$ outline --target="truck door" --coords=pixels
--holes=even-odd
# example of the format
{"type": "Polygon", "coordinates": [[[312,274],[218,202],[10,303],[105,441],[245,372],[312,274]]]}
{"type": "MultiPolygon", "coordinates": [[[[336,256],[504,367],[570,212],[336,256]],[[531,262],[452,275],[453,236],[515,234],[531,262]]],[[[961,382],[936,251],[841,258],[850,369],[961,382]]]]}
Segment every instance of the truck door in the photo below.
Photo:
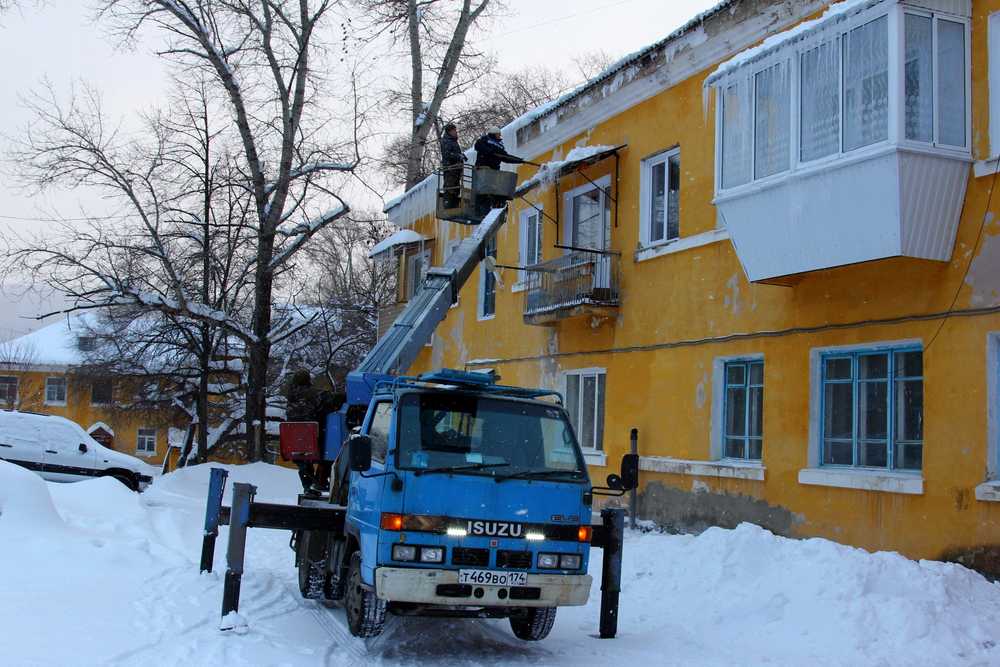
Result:
{"type": "Polygon", "coordinates": [[[38,417],[34,415],[25,415],[9,412],[0,416],[0,459],[20,465],[36,472],[43,473],[43,463],[44,459],[43,448],[38,431],[34,422],[38,417]]]}
{"type": "Polygon", "coordinates": [[[91,443],[85,442],[78,432],[68,424],[58,423],[49,426],[45,429],[44,446],[44,464],[46,477],[55,481],[77,481],[96,475],[94,461],[96,452],[91,443]],[[86,449],[81,452],[81,445],[86,449]]]}
{"type": "Polygon", "coordinates": [[[367,477],[362,477],[358,472],[352,472],[348,510],[350,516],[358,525],[362,550],[362,578],[367,583],[372,584],[377,557],[378,535],[380,521],[382,493],[386,478],[383,476],[371,477],[385,471],[386,459],[393,421],[393,403],[389,401],[382,401],[375,404],[362,428],[362,432],[370,437],[372,444],[372,468],[366,473],[367,477]]]}

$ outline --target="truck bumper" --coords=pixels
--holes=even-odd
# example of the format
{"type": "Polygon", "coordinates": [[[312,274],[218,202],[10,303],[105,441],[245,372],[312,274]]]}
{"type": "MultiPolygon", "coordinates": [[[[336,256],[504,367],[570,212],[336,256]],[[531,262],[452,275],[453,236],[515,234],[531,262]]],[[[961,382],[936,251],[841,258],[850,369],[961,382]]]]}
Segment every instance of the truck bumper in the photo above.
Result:
{"type": "Polygon", "coordinates": [[[376,593],[378,598],[388,601],[452,606],[497,607],[538,607],[579,606],[587,603],[593,578],[589,575],[552,575],[528,574],[526,586],[513,589],[505,587],[470,585],[468,595],[458,585],[458,570],[451,570],[380,567],[375,570],[376,593]],[[474,591],[482,590],[482,597],[476,597],[474,591]]]}

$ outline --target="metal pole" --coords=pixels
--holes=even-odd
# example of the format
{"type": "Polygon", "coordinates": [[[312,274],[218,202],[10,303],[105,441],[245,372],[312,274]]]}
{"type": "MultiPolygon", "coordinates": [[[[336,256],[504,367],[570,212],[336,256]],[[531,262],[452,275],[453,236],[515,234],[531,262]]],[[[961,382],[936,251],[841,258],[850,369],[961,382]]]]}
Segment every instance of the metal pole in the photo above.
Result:
{"type": "Polygon", "coordinates": [[[238,611],[241,578],[243,573],[246,541],[246,534],[252,500],[256,488],[252,485],[244,483],[234,483],[233,488],[233,496],[229,527],[229,537],[227,551],[227,570],[225,576],[222,609],[222,616],[224,619],[228,613],[238,611]]]}
{"type": "MultiPolygon", "coordinates": [[[[632,529],[636,529],[637,514],[638,510],[637,505],[638,500],[637,495],[637,488],[633,488],[630,492],[629,503],[629,510],[630,520],[629,524],[632,529]]],[[[630,454],[638,455],[637,439],[638,441],[638,428],[632,428],[630,434],[630,454]]]]}
{"type": "Polygon", "coordinates": [[[600,638],[604,639],[616,637],[619,611],[619,596],[621,589],[621,578],[624,529],[624,509],[602,509],[601,514],[607,537],[603,550],[603,565],[601,591],[600,638]]]}
{"type": "Polygon", "coordinates": [[[214,552],[216,540],[218,535],[223,494],[228,473],[225,469],[217,468],[212,468],[210,474],[209,490],[207,497],[203,541],[200,564],[200,572],[212,572],[214,560],[214,552]]]}

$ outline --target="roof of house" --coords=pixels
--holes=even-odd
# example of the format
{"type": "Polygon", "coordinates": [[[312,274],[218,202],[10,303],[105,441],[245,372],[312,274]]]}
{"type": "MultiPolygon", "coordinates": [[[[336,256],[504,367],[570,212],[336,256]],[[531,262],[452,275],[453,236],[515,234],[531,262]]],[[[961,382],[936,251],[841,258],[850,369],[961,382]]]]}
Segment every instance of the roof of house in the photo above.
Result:
{"type": "Polygon", "coordinates": [[[65,316],[40,329],[7,342],[8,351],[0,362],[13,363],[21,365],[49,365],[64,366],[77,365],[83,362],[78,340],[80,336],[86,336],[94,320],[94,316],[88,313],[78,313],[65,316]]]}

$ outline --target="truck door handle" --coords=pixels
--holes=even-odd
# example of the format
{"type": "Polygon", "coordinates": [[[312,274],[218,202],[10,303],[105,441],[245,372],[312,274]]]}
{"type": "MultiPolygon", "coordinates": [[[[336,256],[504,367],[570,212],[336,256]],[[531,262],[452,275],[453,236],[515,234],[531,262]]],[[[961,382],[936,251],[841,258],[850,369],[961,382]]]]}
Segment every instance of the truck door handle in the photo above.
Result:
{"type": "Polygon", "coordinates": [[[53,450],[45,450],[45,453],[55,454],[59,453],[57,451],[53,450]]]}

